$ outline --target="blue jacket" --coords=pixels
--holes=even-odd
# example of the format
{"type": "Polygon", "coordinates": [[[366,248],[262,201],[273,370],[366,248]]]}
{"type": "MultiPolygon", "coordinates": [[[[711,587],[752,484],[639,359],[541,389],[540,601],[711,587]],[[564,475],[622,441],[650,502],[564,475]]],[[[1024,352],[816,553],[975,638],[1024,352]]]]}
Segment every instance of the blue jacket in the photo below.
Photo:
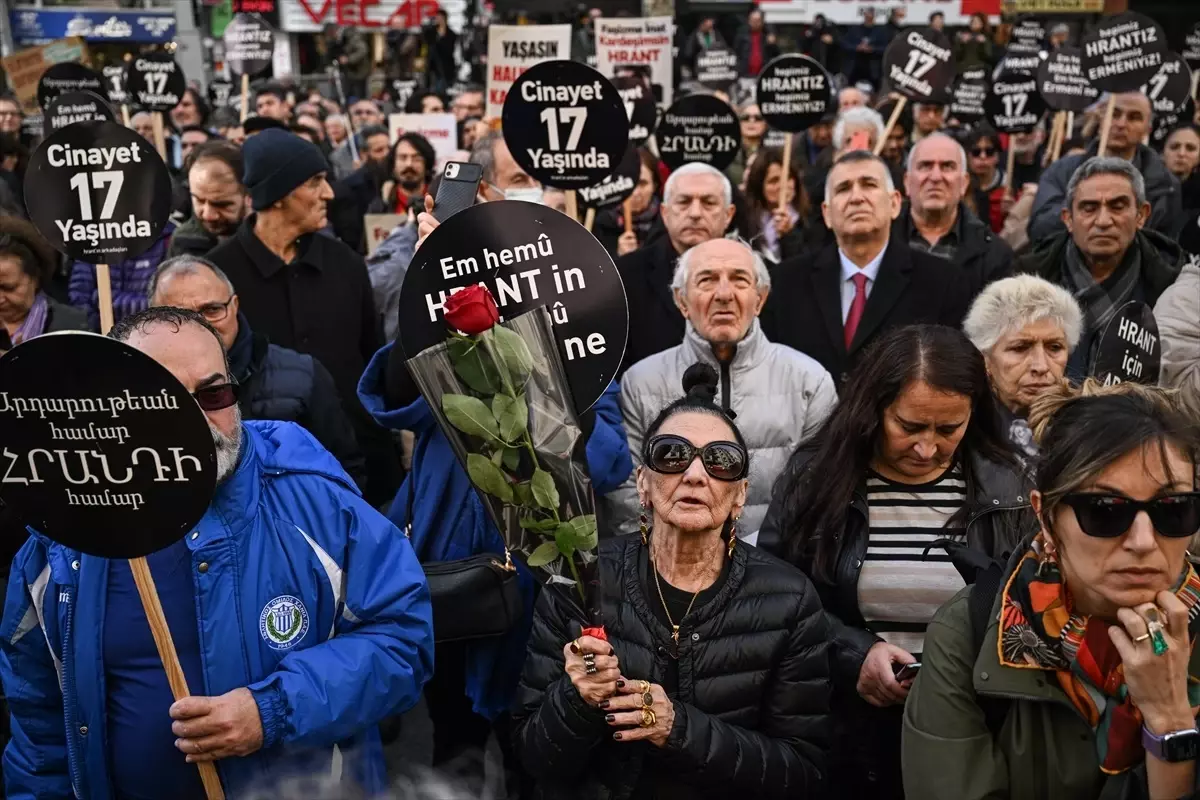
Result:
{"type": "MultiPolygon", "coordinates": [[[[364,501],[336,460],[299,426],[285,422],[245,422],[240,466],[218,490],[205,516],[185,540],[191,550],[205,685],[188,687],[193,694],[216,696],[247,686],[255,697],[263,724],[264,746],[251,756],[216,762],[228,796],[276,783],[287,774],[330,774],[339,753],[343,773],[374,793],[385,785],[384,766],[376,725],[383,717],[409,709],[416,701],[433,668],[432,612],[423,573],[406,538],[364,501]],[[270,603],[286,594],[299,599],[310,623],[285,650],[270,646],[259,628],[270,603]]],[[[111,798],[106,734],[106,696],[102,646],[108,561],[56,545],[35,532],[15,558],[0,633],[0,671],[12,716],[12,740],[4,752],[3,771],[8,798],[111,798]]]]}
{"type": "MultiPolygon", "coordinates": [[[[504,541],[486,512],[423,396],[404,408],[388,411],[384,399],[385,370],[392,344],[388,344],[374,355],[359,383],[359,399],[382,427],[398,430],[411,430],[415,436],[412,470],[398,492],[388,515],[398,527],[411,523],[411,542],[421,562],[458,560],[484,552],[503,553],[504,541]],[[415,514],[409,515],[409,482],[414,479],[415,514]]],[[[467,642],[466,687],[476,712],[491,719],[509,708],[523,662],[533,607],[533,581],[527,570],[519,568],[526,610],[525,620],[506,636],[467,642]]],[[[585,449],[594,495],[599,496],[619,487],[633,469],[619,408],[619,388],[614,381],[594,406],[596,421],[585,449]]]]}

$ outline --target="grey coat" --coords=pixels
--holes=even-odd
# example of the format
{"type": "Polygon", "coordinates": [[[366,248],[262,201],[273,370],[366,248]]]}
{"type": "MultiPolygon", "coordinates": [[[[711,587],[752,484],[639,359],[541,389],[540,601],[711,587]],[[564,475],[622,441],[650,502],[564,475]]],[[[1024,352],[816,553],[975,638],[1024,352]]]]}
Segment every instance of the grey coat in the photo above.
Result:
{"type": "MultiPolygon", "coordinates": [[[[798,445],[813,436],[838,402],[833,377],[814,359],[792,348],[768,341],[756,319],[730,362],[719,364],[710,347],[688,323],[683,344],[643,359],[628,370],[621,382],[621,404],[630,449],[635,465],[640,465],[645,431],[661,410],[682,396],[682,377],[687,368],[701,360],[713,366],[721,377],[717,401],[735,412],[736,422],[748,446],[750,457],[749,492],[738,530],[739,536],[753,542],[770,502],[772,485],[798,445]]],[[[610,495],[615,526],[627,533],[636,530],[640,511],[634,475],[610,495]]]]}
{"type": "Polygon", "coordinates": [[[1154,315],[1160,332],[1162,352],[1162,385],[1180,389],[1191,394],[1194,399],[1200,401],[1200,258],[1193,257],[1184,266],[1176,281],[1161,294],[1154,308],[1154,315]]]}

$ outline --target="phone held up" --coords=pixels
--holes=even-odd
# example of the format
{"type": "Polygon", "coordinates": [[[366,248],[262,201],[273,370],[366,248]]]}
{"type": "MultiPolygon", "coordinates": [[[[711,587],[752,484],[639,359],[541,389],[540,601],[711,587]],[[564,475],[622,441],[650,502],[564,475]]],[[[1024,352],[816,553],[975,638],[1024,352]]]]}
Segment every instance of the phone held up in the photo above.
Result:
{"type": "Polygon", "coordinates": [[[475,202],[482,176],[482,165],[463,162],[449,162],[445,164],[434,202],[433,215],[439,222],[444,222],[456,213],[472,206],[475,202]]]}
{"type": "Polygon", "coordinates": [[[921,667],[921,662],[914,662],[909,664],[893,664],[893,669],[895,677],[898,682],[903,682],[915,678],[921,667]]]}

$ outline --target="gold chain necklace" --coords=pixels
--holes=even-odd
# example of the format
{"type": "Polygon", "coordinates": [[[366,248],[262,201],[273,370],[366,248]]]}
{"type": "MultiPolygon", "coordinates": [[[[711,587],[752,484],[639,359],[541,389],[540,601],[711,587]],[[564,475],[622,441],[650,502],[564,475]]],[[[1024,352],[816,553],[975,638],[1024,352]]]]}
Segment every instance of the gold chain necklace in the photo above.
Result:
{"type": "MultiPolygon", "coordinates": [[[[677,645],[679,641],[679,625],[675,623],[671,616],[670,612],[661,588],[661,580],[655,564],[651,550],[649,557],[659,597],[665,613],[672,628],[672,638],[677,645]]],[[[703,591],[703,587],[695,592],[680,622],[689,614],[699,594],[703,591]]]]}

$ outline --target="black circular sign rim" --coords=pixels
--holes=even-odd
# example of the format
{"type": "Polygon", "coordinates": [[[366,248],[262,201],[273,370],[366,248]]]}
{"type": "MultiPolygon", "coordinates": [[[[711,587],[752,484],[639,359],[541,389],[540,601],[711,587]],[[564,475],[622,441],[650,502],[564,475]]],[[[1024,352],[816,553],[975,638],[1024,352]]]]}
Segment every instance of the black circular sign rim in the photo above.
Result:
{"type": "MultiPolygon", "coordinates": [[[[41,234],[55,249],[73,259],[87,263],[114,263],[139,256],[155,244],[168,220],[171,208],[172,184],[165,164],[153,146],[132,130],[114,122],[90,121],[69,125],[46,137],[31,157],[24,180],[26,206],[30,219],[41,234]],[[72,144],[82,148],[101,146],[113,147],[135,145],[139,148],[140,157],[148,162],[144,168],[155,174],[142,178],[143,184],[152,184],[152,191],[147,191],[145,186],[122,185],[119,198],[133,198],[151,211],[147,215],[136,215],[150,222],[151,235],[121,240],[123,247],[112,246],[101,256],[67,244],[54,220],[63,216],[62,209],[71,209],[69,219],[85,223],[92,220],[74,219],[78,208],[76,190],[68,187],[64,189],[50,183],[51,169],[61,169],[65,175],[88,174],[77,167],[52,167],[49,163],[48,149],[64,140],[87,135],[93,144],[72,144]],[[107,145],[97,143],[109,140],[123,142],[107,145]]],[[[102,191],[92,191],[92,204],[104,195],[102,191]]],[[[114,210],[112,221],[123,222],[118,212],[114,210]]],[[[93,208],[93,214],[99,213],[99,209],[93,208]]],[[[120,170],[128,175],[129,170],[120,170]]]]}
{"type": "MultiPolygon", "coordinates": [[[[115,485],[105,496],[100,479],[69,488],[80,501],[79,505],[43,495],[68,489],[68,481],[57,475],[35,494],[29,484],[0,483],[3,501],[12,507],[21,520],[51,540],[83,553],[106,558],[134,558],[149,555],[178,541],[205,516],[216,488],[217,461],[209,423],[183,385],[165,368],[149,356],[124,343],[89,332],[72,331],[47,334],[22,343],[0,358],[0,393],[4,396],[30,396],[30,371],[51,363],[51,369],[39,369],[52,378],[32,396],[49,400],[84,397],[122,398],[125,390],[135,397],[155,397],[163,390],[177,407],[169,421],[155,425],[155,430],[138,440],[140,446],[152,446],[169,464],[171,446],[198,460],[201,471],[177,488],[169,484],[184,482],[144,480],[128,485],[130,491],[145,484],[157,494],[176,488],[168,498],[114,515],[117,505],[83,505],[83,495],[105,499],[124,493],[115,485]],[[89,384],[90,395],[74,391],[82,384],[89,384]],[[162,444],[162,435],[169,431],[168,445],[162,444]],[[80,510],[72,516],[66,512],[75,505],[80,510]]],[[[114,440],[62,441],[30,436],[43,421],[27,413],[22,420],[0,414],[1,439],[24,455],[44,442],[46,451],[64,447],[77,451],[87,446],[90,454],[67,462],[72,473],[83,468],[85,459],[92,464],[82,475],[101,473],[97,453],[106,458],[129,447],[114,440]]],[[[67,415],[46,413],[46,421],[74,431],[87,430],[90,422],[115,432],[116,426],[129,426],[132,416],[104,417],[83,423],[83,411],[72,420],[67,415]]],[[[29,465],[10,460],[6,470],[29,470],[29,465]]],[[[39,459],[41,479],[53,474],[39,459]]]]}
{"type": "Polygon", "coordinates": [[[931,90],[928,96],[912,91],[907,85],[892,83],[892,90],[904,96],[911,101],[933,105],[944,105],[950,103],[951,91],[956,75],[956,63],[954,57],[952,44],[944,34],[929,27],[904,28],[892,41],[885,51],[883,61],[883,74],[885,79],[890,79],[892,66],[899,66],[903,73],[907,55],[900,55],[916,48],[908,43],[909,36],[915,34],[920,36],[927,42],[935,47],[944,49],[950,53],[949,59],[934,66],[925,74],[936,75],[941,88],[927,80],[931,90]]]}
{"type": "Polygon", "coordinates": [[[1045,115],[1047,107],[1044,99],[1038,90],[1039,84],[1037,77],[1031,73],[1009,73],[998,78],[989,85],[988,92],[984,102],[985,116],[990,126],[999,133],[1026,133],[1032,131],[1045,115]],[[996,91],[997,84],[1028,82],[1032,84],[1032,88],[1026,93],[1028,97],[1027,103],[1031,106],[1030,114],[1036,109],[1036,120],[1026,126],[1015,127],[997,125],[996,118],[1004,102],[996,91]]]}
{"type": "Polygon", "coordinates": [[[1049,109],[1056,111],[1071,111],[1079,113],[1084,111],[1100,98],[1102,92],[1084,79],[1082,75],[1082,50],[1074,47],[1063,47],[1049,53],[1039,66],[1037,74],[1038,90],[1049,109]],[[1080,79],[1087,90],[1094,93],[1094,97],[1087,94],[1075,95],[1068,95],[1061,93],[1052,93],[1048,95],[1043,91],[1045,84],[1053,82],[1050,73],[1050,64],[1065,57],[1073,57],[1080,60],[1080,79]]]}
{"type": "MultiPolygon", "coordinates": [[[[450,217],[431,234],[416,253],[406,273],[398,301],[400,325],[396,342],[408,360],[447,339],[449,331],[443,320],[433,323],[427,322],[428,310],[425,294],[483,282],[499,301],[495,278],[499,275],[515,275],[528,267],[528,261],[485,270],[481,267],[474,280],[469,274],[453,280],[442,280],[437,271],[442,258],[461,258],[466,254],[462,242],[479,242],[472,258],[486,247],[490,250],[502,231],[506,240],[512,242],[527,228],[533,242],[542,232],[549,236],[560,272],[571,267],[579,267],[592,257],[599,266],[592,274],[610,277],[613,282],[604,288],[610,295],[607,307],[597,309],[587,317],[607,324],[602,328],[591,325],[596,331],[617,328],[620,332],[619,348],[612,339],[606,341],[608,369],[578,371],[587,373],[588,387],[569,385],[576,412],[586,411],[601,397],[620,369],[629,338],[629,313],[625,288],[611,256],[597,240],[573,219],[549,207],[513,199],[474,205],[450,217]],[[417,286],[425,273],[431,277],[425,285],[417,286]],[[562,243],[563,237],[571,240],[566,248],[562,243]],[[624,320],[612,325],[618,315],[624,320]]],[[[552,312],[555,302],[570,297],[570,292],[553,295],[541,293],[539,305],[552,312]]],[[[570,385],[573,373],[572,365],[560,350],[560,356],[570,385]]],[[[582,358],[578,364],[597,363],[598,359],[582,358]]],[[[523,310],[539,307],[529,304],[523,310]]],[[[500,307],[502,317],[507,309],[500,307]]]]}
{"type": "Polygon", "coordinates": [[[51,65],[43,72],[38,81],[37,90],[38,107],[44,111],[48,102],[61,94],[77,91],[89,91],[100,96],[107,101],[108,97],[107,88],[102,74],[79,62],[60,62],[51,65]],[[90,81],[94,84],[90,87],[81,85],[71,89],[61,90],[53,90],[45,84],[48,77],[63,80],[90,81]]]}
{"type": "Polygon", "coordinates": [[[631,143],[621,161],[611,175],[602,181],[594,187],[586,187],[579,190],[578,195],[579,202],[586,207],[600,210],[620,206],[634,191],[640,178],[641,166],[641,160],[638,154],[638,148],[631,143]],[[605,197],[598,202],[590,202],[584,193],[621,177],[628,178],[632,183],[627,189],[605,197]]]}
{"type": "MultiPolygon", "coordinates": [[[[595,69],[574,61],[554,60],[536,64],[519,77],[508,90],[501,116],[501,126],[505,141],[514,159],[523,170],[546,186],[567,190],[593,185],[601,181],[619,162],[628,143],[629,120],[624,104],[615,86],[595,69]],[[549,108],[572,107],[547,104],[541,101],[526,101],[521,97],[522,87],[534,80],[558,86],[570,86],[599,85],[601,98],[574,107],[586,107],[589,115],[579,139],[579,148],[586,147],[585,140],[600,154],[607,155],[609,167],[591,167],[560,174],[535,163],[525,147],[517,146],[516,138],[524,136],[532,141],[535,137],[527,132],[534,130],[538,141],[549,136],[545,123],[540,120],[540,112],[531,119],[525,119],[526,107],[549,108]],[[593,112],[600,112],[600,118],[593,116],[593,112]]],[[[569,137],[573,124],[561,117],[556,131],[562,145],[569,137]]]]}
{"type": "Polygon", "coordinates": [[[272,46],[276,34],[273,28],[257,14],[240,12],[235,14],[225,28],[222,38],[225,48],[225,61],[229,68],[231,74],[239,77],[244,74],[254,77],[265,71],[272,64],[273,56],[262,59],[234,59],[229,56],[231,49],[227,41],[228,33],[237,26],[249,24],[266,31],[271,35],[272,46]],[[254,65],[248,69],[246,65],[254,65]]]}
{"type": "Polygon", "coordinates": [[[127,62],[123,80],[123,88],[128,102],[136,105],[140,108],[154,112],[167,112],[175,108],[182,99],[187,89],[186,80],[182,69],[174,57],[166,53],[149,53],[137,55],[127,62]],[[148,73],[136,69],[137,62],[142,60],[157,63],[172,63],[175,67],[169,72],[164,93],[172,93],[179,98],[174,104],[156,103],[144,103],[139,96],[139,91],[145,89],[145,77],[148,73]]]}
{"type": "Polygon", "coordinates": [[[688,163],[705,163],[723,172],[736,158],[741,146],[741,136],[739,119],[735,110],[727,103],[711,94],[698,93],[684,96],[675,100],[662,116],[656,134],[656,140],[659,144],[660,158],[673,171],[688,163]],[[666,133],[669,115],[707,117],[724,114],[728,112],[732,122],[728,123],[717,123],[726,133],[717,132],[713,135],[718,138],[722,136],[734,138],[735,146],[726,153],[715,153],[713,161],[706,161],[701,158],[687,158],[685,154],[681,156],[676,155],[677,151],[668,151],[663,148],[663,141],[670,135],[691,135],[684,133],[680,134],[666,133]],[[681,108],[689,110],[691,106],[701,106],[695,110],[680,111],[681,108]]]}
{"type": "Polygon", "coordinates": [[[1088,78],[1088,71],[1090,67],[1103,65],[1103,54],[1100,54],[1100,63],[1092,63],[1087,53],[1087,45],[1091,42],[1099,40],[1107,30],[1125,25],[1131,22],[1136,22],[1143,28],[1152,27],[1157,31],[1155,47],[1143,52],[1159,53],[1164,56],[1168,51],[1165,31],[1159,23],[1146,15],[1133,11],[1126,11],[1113,16],[1103,18],[1098,27],[1080,41],[1081,61],[1081,69],[1085,80],[1104,92],[1119,93],[1137,91],[1158,71],[1162,64],[1162,60],[1157,64],[1141,68],[1136,71],[1118,75],[1102,76],[1096,79],[1088,78]]]}
{"type": "Polygon", "coordinates": [[[1142,330],[1148,330],[1156,337],[1152,354],[1154,358],[1146,364],[1154,371],[1144,381],[1136,381],[1149,385],[1157,384],[1161,375],[1162,346],[1160,333],[1152,309],[1148,304],[1138,301],[1131,301],[1118,308],[1097,338],[1094,354],[1089,365],[1088,375],[1106,383],[1107,376],[1114,373],[1107,362],[1119,360],[1118,352],[1127,353],[1129,345],[1121,341],[1119,334],[1121,319],[1132,318],[1137,314],[1136,322],[1142,330]],[[1148,320],[1153,327],[1145,325],[1148,320]]]}
{"type": "Polygon", "coordinates": [[[57,108],[68,102],[67,97],[72,103],[95,102],[98,110],[103,115],[92,119],[103,119],[107,121],[116,122],[117,118],[116,113],[106,100],[98,94],[88,91],[74,91],[60,94],[51,100],[43,112],[44,122],[43,129],[46,134],[55,132],[65,126],[53,127],[51,121],[57,108]]]}
{"type": "Polygon", "coordinates": [[[1199,20],[1185,36],[1185,48],[1180,54],[1191,69],[1195,70],[1200,69],[1200,22],[1199,20]],[[1193,49],[1188,48],[1188,39],[1194,42],[1193,49]],[[1187,52],[1195,53],[1195,57],[1188,57],[1187,52]]]}
{"type": "MultiPolygon", "coordinates": [[[[788,53],[776,57],[762,68],[755,86],[755,103],[759,106],[760,112],[770,127],[789,133],[801,133],[817,123],[828,114],[837,110],[837,98],[832,77],[818,61],[804,54],[788,53]],[[787,67],[802,66],[808,67],[824,77],[827,96],[824,109],[819,112],[808,112],[804,114],[768,114],[763,110],[764,94],[762,83],[765,77],[770,77],[772,72],[787,67]]],[[[766,92],[768,96],[779,92],[766,92]]]]}
{"type": "Polygon", "coordinates": [[[1144,86],[1144,94],[1150,99],[1153,115],[1156,117],[1168,114],[1178,114],[1189,98],[1192,91],[1192,70],[1181,55],[1173,51],[1169,51],[1165,54],[1163,63],[1156,74],[1144,86]],[[1172,62],[1178,63],[1180,70],[1173,75],[1168,75],[1166,88],[1174,88],[1180,95],[1180,99],[1176,102],[1172,102],[1170,108],[1158,108],[1150,94],[1152,90],[1150,82],[1172,62]]]}
{"type": "Polygon", "coordinates": [[[619,95],[623,91],[627,91],[639,86],[643,89],[642,98],[633,102],[629,118],[630,130],[629,141],[636,147],[642,146],[655,132],[659,119],[659,110],[653,95],[652,89],[648,82],[638,77],[626,75],[612,78],[612,82],[619,95]],[[647,132],[645,136],[634,136],[638,125],[647,132]]]}
{"type": "Polygon", "coordinates": [[[1044,43],[1049,35],[1049,28],[1044,18],[1036,15],[1027,14],[1019,16],[1012,26],[1011,41],[1028,45],[1032,45],[1040,48],[1044,43]],[[1038,25],[1040,29],[1041,33],[1036,40],[1025,38],[1018,34],[1022,30],[1022,26],[1031,23],[1038,25]]]}

